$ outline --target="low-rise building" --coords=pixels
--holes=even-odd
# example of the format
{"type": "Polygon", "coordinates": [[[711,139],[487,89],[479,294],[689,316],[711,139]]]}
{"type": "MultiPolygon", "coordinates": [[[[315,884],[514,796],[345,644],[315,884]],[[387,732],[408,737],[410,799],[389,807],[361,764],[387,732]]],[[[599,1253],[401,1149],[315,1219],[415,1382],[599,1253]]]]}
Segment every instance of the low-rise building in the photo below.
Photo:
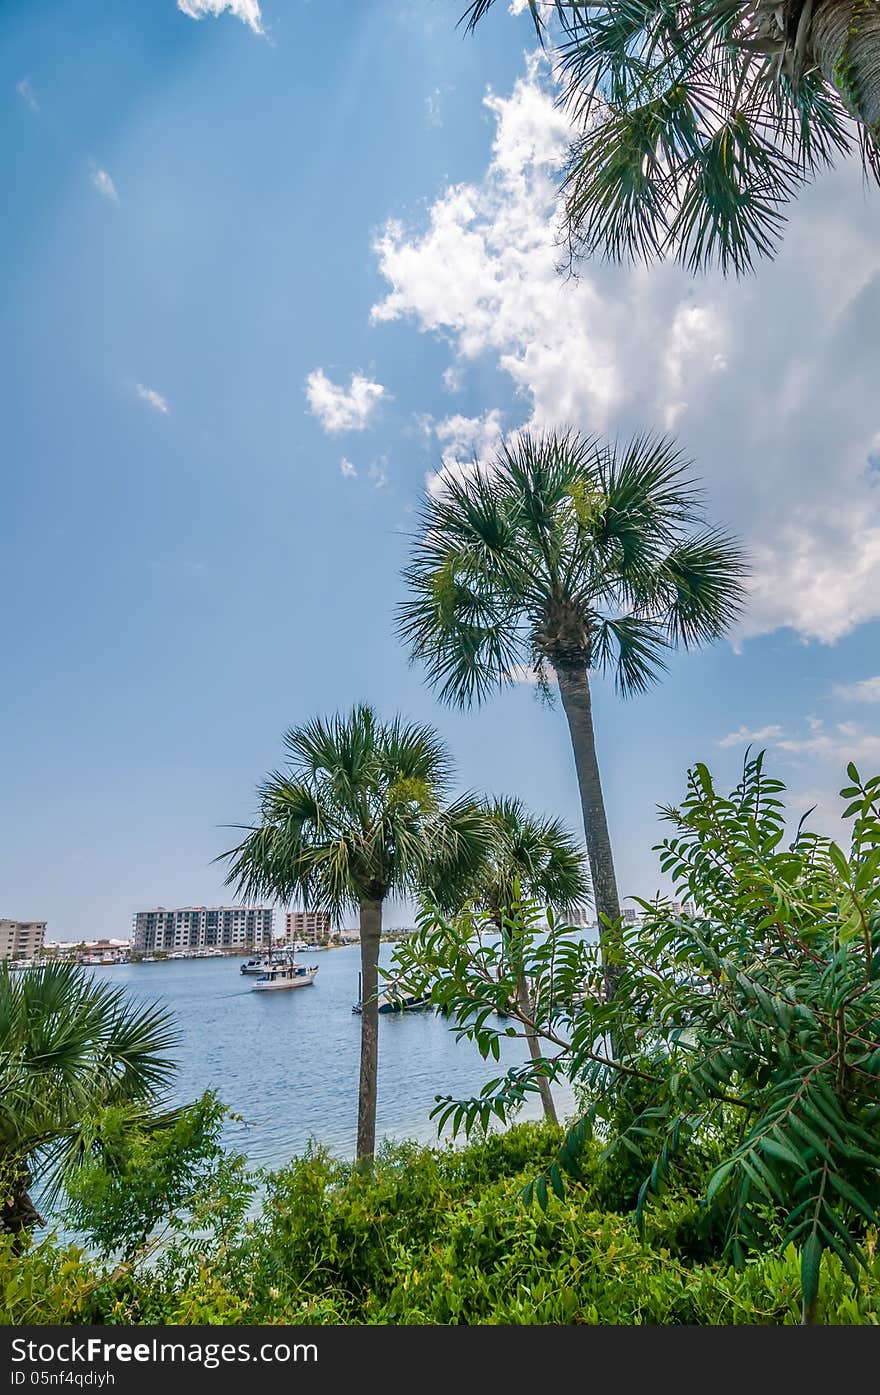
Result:
{"type": "Polygon", "coordinates": [[[38,956],[44,945],[47,921],[22,921],[10,919],[0,919],[0,960],[32,959],[38,956]]]}
{"type": "Polygon", "coordinates": [[[291,942],[299,940],[306,942],[328,944],[332,933],[331,918],[327,912],[303,910],[287,912],[285,919],[286,939],[291,942]]]}
{"type": "Polygon", "coordinates": [[[574,907],[568,909],[561,918],[566,923],[572,926],[583,928],[588,928],[596,925],[596,913],[590,907],[574,907]]]}
{"type": "Polygon", "coordinates": [[[136,913],[134,917],[133,949],[138,952],[159,950],[169,952],[180,950],[213,948],[244,949],[268,947],[272,940],[274,913],[271,908],[256,906],[225,906],[216,908],[192,907],[169,909],[162,907],[136,913]]]}
{"type": "Polygon", "coordinates": [[[44,949],[47,955],[58,958],[88,954],[109,955],[115,958],[124,957],[132,947],[129,939],[106,938],[45,942],[44,949]]]}

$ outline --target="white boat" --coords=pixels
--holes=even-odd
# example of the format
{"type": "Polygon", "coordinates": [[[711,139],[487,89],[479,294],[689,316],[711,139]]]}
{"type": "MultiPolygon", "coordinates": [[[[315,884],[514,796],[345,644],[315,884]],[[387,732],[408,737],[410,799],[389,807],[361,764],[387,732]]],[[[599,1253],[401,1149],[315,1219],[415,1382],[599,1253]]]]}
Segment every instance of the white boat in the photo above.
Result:
{"type": "Polygon", "coordinates": [[[272,961],[265,957],[257,957],[248,960],[240,966],[240,973],[244,975],[262,975],[269,969],[275,966],[272,961]]]}
{"type": "Polygon", "coordinates": [[[308,966],[291,961],[273,964],[252,986],[253,991],[266,991],[301,988],[312,985],[320,966],[308,966]]]}

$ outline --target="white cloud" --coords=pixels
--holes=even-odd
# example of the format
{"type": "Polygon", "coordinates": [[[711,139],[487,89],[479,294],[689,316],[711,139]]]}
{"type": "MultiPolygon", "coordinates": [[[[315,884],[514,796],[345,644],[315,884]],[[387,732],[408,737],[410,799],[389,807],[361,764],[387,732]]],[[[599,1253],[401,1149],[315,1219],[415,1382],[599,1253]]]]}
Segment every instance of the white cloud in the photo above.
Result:
{"type": "Polygon", "coordinates": [[[138,383],[136,386],[136,393],[139,399],[145,402],[154,410],[162,414],[169,414],[170,409],[167,400],[157,391],[142,384],[138,383]]]}
{"type": "Polygon", "coordinates": [[[476,417],[468,417],[461,414],[451,415],[434,424],[434,431],[439,440],[451,451],[458,455],[464,454],[482,457],[497,446],[502,433],[501,414],[498,409],[493,409],[484,416],[476,417]]]}
{"type": "Polygon", "coordinates": [[[463,384],[463,372],[461,366],[457,364],[453,364],[448,366],[443,372],[442,379],[444,387],[448,392],[453,393],[460,391],[463,384]]]}
{"type": "Polygon", "coordinates": [[[838,724],[829,731],[823,723],[816,723],[806,736],[780,738],[775,744],[777,749],[801,760],[829,762],[843,773],[848,762],[865,763],[871,767],[866,773],[880,773],[880,735],[866,731],[852,723],[838,724]]]}
{"type": "Polygon", "coordinates": [[[425,99],[425,105],[426,121],[429,127],[438,128],[443,124],[442,112],[443,94],[438,86],[425,99]]]}
{"type": "Polygon", "coordinates": [[[723,748],[727,748],[741,745],[745,746],[772,740],[782,736],[782,728],[777,725],[770,725],[752,730],[743,725],[736,731],[731,733],[719,740],[718,745],[723,748]]]}
{"type": "Polygon", "coordinates": [[[323,429],[330,434],[346,431],[357,431],[365,429],[380,399],[387,396],[386,388],[360,374],[352,374],[350,389],[334,385],[320,368],[307,375],[306,394],[311,412],[318,418],[323,429]]]}
{"type": "Polygon", "coordinates": [[[387,457],[383,455],[369,465],[368,476],[372,483],[374,489],[379,489],[383,488],[388,485],[387,457]]]}
{"type": "Polygon", "coordinates": [[[850,685],[835,685],[833,689],[833,695],[844,701],[862,703],[871,703],[880,702],[880,675],[856,682],[850,685]]]}
{"type": "Polygon", "coordinates": [[[432,424],[431,429],[441,446],[441,463],[439,469],[429,472],[426,481],[429,491],[437,495],[442,489],[444,480],[451,475],[460,477],[468,475],[477,463],[486,463],[493,455],[502,437],[502,415],[498,409],[493,409],[483,416],[473,418],[457,413],[432,424]]]}
{"type": "Polygon", "coordinates": [[[112,177],[105,169],[98,167],[93,170],[91,176],[91,182],[97,191],[108,200],[115,203],[119,203],[119,195],[112,177]]]}
{"type": "Polygon", "coordinates": [[[688,400],[682,395],[688,391],[687,383],[699,374],[700,369],[714,373],[723,372],[727,365],[723,352],[726,338],[725,327],[717,311],[709,307],[684,305],[678,310],[672,323],[667,350],[666,373],[666,389],[669,399],[666,404],[663,425],[665,431],[672,431],[678,419],[688,408],[688,400]]]}
{"type": "Polygon", "coordinates": [[[831,726],[818,717],[808,716],[805,723],[806,730],[799,733],[788,732],[778,725],[771,725],[755,730],[750,730],[744,726],[720,740],[718,744],[723,748],[760,744],[777,755],[781,753],[795,766],[808,766],[813,771],[819,763],[826,763],[833,772],[842,774],[850,760],[870,768],[869,773],[880,772],[880,734],[866,729],[853,722],[837,723],[831,726]]]}
{"type": "Polygon", "coordinates": [[[497,125],[491,159],[481,180],[446,187],[416,229],[389,221],[374,244],[388,292],[372,309],[374,323],[404,319],[448,343],[453,357],[444,385],[452,386],[467,363],[486,358],[507,375],[524,405],[518,426],[570,426],[624,438],[633,431],[673,428],[707,488],[709,516],[739,532],[754,561],[750,603],[738,639],[790,626],[805,639],[831,643],[880,613],[880,517],[878,511],[880,416],[875,383],[880,380],[880,246],[876,238],[876,193],[864,194],[852,161],[804,192],[792,208],[783,249],[748,282],[727,281],[714,272],[697,281],[676,266],[633,267],[586,261],[575,280],[560,275],[559,206],[556,192],[571,130],[534,58],[510,96],[485,98],[497,125]]]}
{"type": "Polygon", "coordinates": [[[177,0],[177,7],[184,14],[193,19],[198,20],[208,16],[218,16],[227,11],[245,23],[257,34],[263,34],[261,10],[258,0],[177,0]]]}
{"type": "Polygon", "coordinates": [[[356,478],[358,473],[356,468],[351,461],[344,457],[340,460],[340,472],[344,478],[356,478]]]}
{"type": "Polygon", "coordinates": [[[16,91],[28,107],[35,112],[39,111],[39,104],[33,88],[28,78],[24,77],[20,81],[16,83],[16,91]]]}

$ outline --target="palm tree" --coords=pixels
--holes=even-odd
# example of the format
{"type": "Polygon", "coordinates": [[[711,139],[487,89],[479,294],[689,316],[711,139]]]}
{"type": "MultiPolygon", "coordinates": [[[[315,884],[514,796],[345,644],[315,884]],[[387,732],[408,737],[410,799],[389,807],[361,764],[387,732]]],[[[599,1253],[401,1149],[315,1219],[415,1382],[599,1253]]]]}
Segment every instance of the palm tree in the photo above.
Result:
{"type": "Polygon", "coordinates": [[[744,556],[734,539],[702,522],[698,492],[685,475],[686,466],[669,440],[640,436],[623,450],[574,433],[549,432],[539,437],[525,433],[501,446],[495,460],[461,475],[446,471],[442,491],[424,499],[419,516],[420,533],[404,576],[410,595],[398,610],[398,632],[445,701],[464,708],[484,701],[496,690],[512,684],[525,665],[533,670],[546,693],[554,676],[569,726],[579,784],[588,855],[605,962],[606,992],[614,994],[613,927],[620,921],[620,905],[595,744],[589,671],[612,671],[621,696],[642,692],[662,674],[670,647],[690,648],[713,640],[728,630],[743,604],[744,556]]]}
{"type": "MultiPolygon", "coordinates": [[[[493,833],[491,847],[470,890],[470,901],[493,916],[500,932],[504,934],[506,913],[522,900],[537,901],[563,914],[583,905],[590,898],[590,883],[584,856],[576,841],[559,819],[540,819],[530,812],[519,799],[501,799],[493,800],[487,807],[493,833]]],[[[525,972],[521,971],[518,978],[517,996],[520,1008],[528,1019],[532,1017],[534,1004],[525,972]]],[[[539,1074],[538,1081],[545,1117],[555,1125],[558,1121],[549,1081],[539,1074]]],[[[541,1059],[541,1048],[535,1032],[527,1027],[526,1037],[532,1059],[541,1059]]]]}
{"type": "Polygon", "coordinates": [[[437,733],[428,726],[381,722],[372,708],[363,705],[327,721],[317,719],[286,733],[287,771],[272,774],[260,788],[261,818],[238,846],[221,856],[231,862],[226,884],[235,884],[240,895],[270,896],[284,903],[300,896],[313,909],[328,911],[335,919],[356,908],[360,924],[362,988],[361,1043],[357,1138],[357,1159],[371,1160],[375,1148],[378,1036],[378,965],[383,906],[387,897],[427,893],[429,876],[462,876],[484,856],[489,835],[484,812],[469,795],[443,807],[441,802],[451,782],[452,768],[447,749],[437,733]]]}
{"type": "Polygon", "coordinates": [[[19,1234],[43,1222],[28,1192],[37,1178],[50,1201],[84,1155],[91,1139],[90,1122],[108,1106],[128,1106],[141,1117],[155,1108],[175,1066],[166,1054],[176,1041],[169,1016],[159,1008],[132,1006],[121,991],[97,982],[75,965],[55,963],[34,969],[13,971],[0,964],[0,1197],[0,1232],[19,1234]]]}
{"type": "MultiPolygon", "coordinates": [[[[549,12],[559,19],[556,61],[564,80],[562,101],[572,116],[575,132],[563,187],[569,243],[573,255],[599,251],[610,257],[649,260],[671,254],[695,272],[716,263],[739,274],[751,268],[753,256],[773,255],[785,221],[783,208],[818,171],[858,147],[865,171],[880,181],[880,7],[875,0],[655,0],[550,0],[549,5],[530,0],[532,15],[543,40],[549,12]]],[[[463,19],[472,30],[495,0],[471,0],[463,19]]]]}

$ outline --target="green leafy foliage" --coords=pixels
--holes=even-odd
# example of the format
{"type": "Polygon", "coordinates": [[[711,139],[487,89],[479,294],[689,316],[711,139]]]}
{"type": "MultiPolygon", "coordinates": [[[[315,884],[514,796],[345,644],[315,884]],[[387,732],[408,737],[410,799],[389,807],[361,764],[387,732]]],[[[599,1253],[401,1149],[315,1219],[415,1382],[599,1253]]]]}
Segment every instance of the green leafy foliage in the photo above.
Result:
{"type": "Polygon", "coordinates": [[[244,1158],[226,1153],[221,1143],[221,1130],[227,1111],[211,1093],[165,1120],[152,1120],[135,1126],[119,1107],[105,1109],[90,1122],[86,1141],[87,1159],[68,1180],[65,1222],[102,1256],[116,1256],[126,1263],[142,1258],[171,1235],[184,1236],[194,1228],[215,1237],[236,1226],[248,1208],[255,1188],[244,1172],[244,1158]]]}
{"type": "Polygon", "coordinates": [[[270,896],[284,902],[301,895],[307,904],[339,916],[365,899],[383,900],[389,894],[407,895],[422,890],[429,873],[439,877],[449,868],[454,874],[482,856],[488,838],[483,810],[470,795],[441,806],[453,776],[448,750],[434,728],[401,722],[400,718],[383,724],[372,708],[362,705],[328,720],[318,719],[287,732],[288,768],[269,777],[260,789],[261,818],[238,846],[221,856],[230,865],[227,880],[242,895],[270,896]]]}
{"type": "Polygon", "coordinates": [[[169,1016],[161,1007],[136,1005],[122,993],[73,965],[53,964],[36,969],[12,971],[0,963],[0,1199],[0,1229],[25,1230],[38,1218],[26,1192],[35,1177],[40,1181],[43,1200],[48,1204],[87,1155],[92,1140],[92,1121],[105,1109],[121,1109],[127,1118],[141,1122],[162,1107],[163,1096],[175,1068],[168,1052],[176,1040],[169,1016]]]}
{"type": "Polygon", "coordinates": [[[671,440],[639,436],[623,448],[570,432],[549,431],[537,437],[521,432],[515,441],[502,444],[492,465],[477,466],[464,477],[445,475],[443,491],[423,501],[417,541],[404,576],[410,596],[398,609],[398,633],[446,702],[464,707],[485,701],[495,690],[511,685],[523,666],[534,669],[549,696],[548,668],[590,668],[610,673],[622,695],[643,691],[662,674],[669,649],[679,644],[687,648],[712,641],[728,629],[741,609],[746,562],[737,542],[703,522],[698,492],[671,440]]]}
{"type": "Polygon", "coordinates": [[[782,782],[767,776],[760,756],[746,759],[742,781],[729,797],[719,794],[705,765],[692,769],[682,805],[663,811],[675,831],[659,845],[661,865],[691,908],[682,916],[661,900],[641,903],[641,923],[615,928],[619,977],[613,1001],[603,998],[601,966],[594,946],[528,904],[512,907],[504,937],[490,936],[485,922],[471,915],[449,921],[430,909],[400,961],[411,978],[430,982],[435,1003],[452,1014],[459,1032],[474,1039],[484,1056],[497,1055],[499,1035],[526,1026],[513,996],[515,965],[506,945],[512,944],[534,987],[534,1021],[545,1055],[490,1082],[476,1098],[438,1100],[437,1118],[467,1132],[510,1117],[541,1075],[567,1074],[584,1094],[585,1112],[566,1136],[556,1162],[526,1188],[544,1206],[565,1175],[578,1179],[580,1158],[590,1137],[600,1140],[605,1158],[642,1174],[634,1214],[642,1225],[650,1198],[662,1195],[677,1175],[717,1152],[703,1189],[705,1211],[724,1228],[726,1252],[737,1266],[769,1245],[800,1250],[805,1321],[815,1308],[822,1256],[833,1254],[854,1283],[865,1266],[880,1207],[880,777],[863,783],[853,766],[843,796],[854,827],[849,851],[801,826],[786,845],[782,782]],[[514,1028],[492,1015],[500,1009],[518,1024],[514,1028]]]}
{"type": "MultiPolygon", "coordinates": [[[[874,118],[876,49],[859,42],[867,20],[875,45],[878,33],[867,6],[854,9],[844,54],[836,63],[819,45],[810,0],[781,7],[763,0],[604,0],[598,5],[564,0],[548,6],[530,5],[542,41],[553,27],[555,65],[562,77],[562,102],[573,120],[574,134],[563,189],[571,255],[599,252],[613,259],[653,260],[671,255],[694,272],[716,265],[739,274],[752,268],[754,258],[773,255],[784,227],[786,205],[822,169],[857,147],[865,168],[880,179],[880,135],[874,118]]],[[[495,0],[472,0],[464,17],[470,29],[482,19],[495,0]]]]}
{"type": "MultiPolygon", "coordinates": [[[[528,1179],[551,1167],[560,1142],[560,1130],[528,1123],[477,1138],[464,1149],[433,1149],[407,1144],[384,1148],[370,1174],[313,1149],[270,1178],[261,1211],[218,1236],[196,1236],[183,1248],[177,1236],[144,1267],[103,1269],[73,1246],[60,1250],[47,1241],[16,1257],[0,1241],[0,1293],[6,1292],[5,1321],[19,1323],[185,1324],[796,1324],[800,1318],[800,1263],[794,1248],[752,1256],[736,1271],[706,1230],[696,1192],[676,1184],[652,1208],[639,1235],[626,1185],[614,1190],[598,1142],[580,1151],[581,1181],[567,1186],[562,1196],[549,1186],[546,1207],[523,1207],[520,1196],[528,1179]]],[[[855,1287],[836,1256],[825,1257],[817,1314],[822,1321],[853,1324],[880,1322],[880,1263],[871,1255],[855,1287]]]]}
{"type": "Polygon", "coordinates": [[[584,905],[591,897],[589,874],[585,855],[577,840],[560,820],[540,817],[530,812],[520,799],[499,798],[487,802],[488,840],[483,857],[475,866],[463,869],[465,876],[436,878],[436,895],[441,896],[445,907],[454,910],[469,903],[488,912],[501,914],[520,894],[520,889],[555,907],[568,909],[584,905]]]}

